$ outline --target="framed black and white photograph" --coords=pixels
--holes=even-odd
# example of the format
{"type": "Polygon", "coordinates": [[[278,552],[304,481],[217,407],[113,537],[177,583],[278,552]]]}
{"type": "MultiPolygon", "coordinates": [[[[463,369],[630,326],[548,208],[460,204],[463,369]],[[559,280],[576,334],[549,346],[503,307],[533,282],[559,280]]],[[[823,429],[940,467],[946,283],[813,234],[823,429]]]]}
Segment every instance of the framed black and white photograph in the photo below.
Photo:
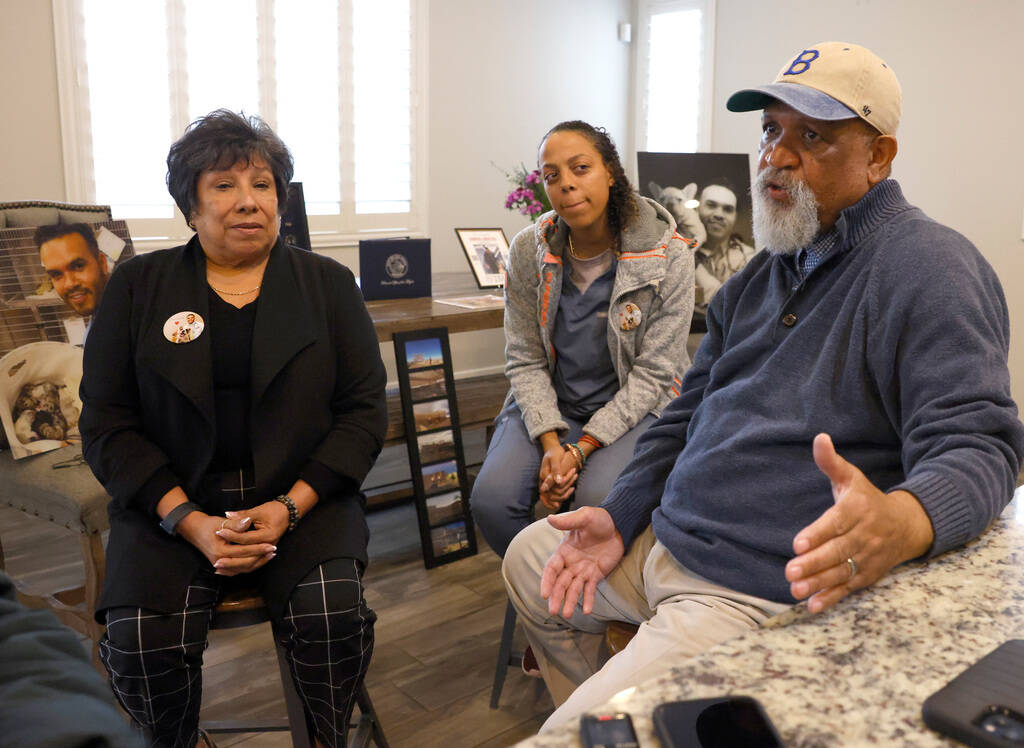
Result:
{"type": "Polygon", "coordinates": [[[509,246],[502,228],[456,228],[455,231],[472,270],[478,286],[482,289],[503,287],[509,261],[509,246]]]}
{"type": "Polygon", "coordinates": [[[468,487],[448,335],[444,327],[419,331],[394,333],[394,342],[404,426],[425,566],[429,568],[477,553],[476,538],[468,500],[468,487]]]}
{"type": "Polygon", "coordinates": [[[281,219],[280,235],[285,243],[307,250],[312,250],[302,182],[291,182],[289,186],[287,203],[281,219]]]}
{"type": "Polygon", "coordinates": [[[638,157],[638,170],[641,194],[655,199],[674,215],[679,233],[694,239],[693,228],[698,221],[705,237],[695,256],[696,268],[695,320],[702,320],[711,299],[724,282],[747,263],[755,253],[752,229],[749,158],[747,154],[687,153],[661,153],[639,152],[638,157]]]}

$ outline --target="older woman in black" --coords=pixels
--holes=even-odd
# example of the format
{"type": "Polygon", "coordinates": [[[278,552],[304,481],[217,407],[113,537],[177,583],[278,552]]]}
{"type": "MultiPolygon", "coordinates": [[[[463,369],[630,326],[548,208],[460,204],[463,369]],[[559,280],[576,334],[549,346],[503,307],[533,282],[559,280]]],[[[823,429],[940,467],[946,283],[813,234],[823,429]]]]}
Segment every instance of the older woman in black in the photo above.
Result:
{"type": "Polygon", "coordinates": [[[168,155],[168,187],[196,235],[186,245],[135,257],[112,274],[86,342],[81,427],[86,460],[112,497],[106,578],[98,617],[108,628],[100,651],[117,697],[155,745],[195,745],[201,694],[201,662],[212,608],[224,591],[242,579],[259,587],[269,607],[276,636],[285,643],[297,689],[322,745],[343,745],[354,695],[370,661],[374,615],[364,602],[361,581],[368,535],[359,486],[378,454],[386,427],[385,375],[374,330],[350,271],[332,260],[285,245],[277,235],[293,164],[287,148],[263,121],[220,110],[194,122],[168,155]]]}

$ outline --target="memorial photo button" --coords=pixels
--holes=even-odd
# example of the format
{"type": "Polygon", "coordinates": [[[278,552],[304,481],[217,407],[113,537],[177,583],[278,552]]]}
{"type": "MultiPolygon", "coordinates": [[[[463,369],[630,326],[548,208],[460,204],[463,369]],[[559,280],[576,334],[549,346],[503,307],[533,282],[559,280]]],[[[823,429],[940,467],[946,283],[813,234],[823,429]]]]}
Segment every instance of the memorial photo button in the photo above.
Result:
{"type": "Polygon", "coordinates": [[[790,327],[794,326],[797,322],[797,318],[795,314],[789,313],[782,318],[782,322],[785,326],[790,327]]]}

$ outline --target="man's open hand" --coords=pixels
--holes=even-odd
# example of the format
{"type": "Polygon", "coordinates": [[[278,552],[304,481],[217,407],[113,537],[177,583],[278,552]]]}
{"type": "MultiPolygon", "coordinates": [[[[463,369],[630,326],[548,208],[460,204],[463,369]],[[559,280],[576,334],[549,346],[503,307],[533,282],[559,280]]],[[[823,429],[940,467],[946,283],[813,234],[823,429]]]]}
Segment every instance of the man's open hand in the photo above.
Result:
{"type": "Polygon", "coordinates": [[[582,593],[584,614],[592,613],[596,586],[619,562],[624,554],[624,543],[609,513],[600,507],[583,507],[574,511],[550,516],[546,520],[557,529],[567,531],[559,545],[545,566],[541,580],[541,597],[548,600],[548,612],[554,616],[560,612],[564,618],[570,618],[582,593]]]}
{"type": "Polygon", "coordinates": [[[895,566],[925,553],[932,544],[934,536],[930,520],[921,505],[913,495],[903,490],[886,494],[873,485],[859,469],[838,455],[828,434],[817,434],[813,444],[813,455],[816,465],[831,481],[835,504],[795,536],[792,547],[796,555],[786,566],[785,575],[791,586],[791,594],[798,599],[810,598],[807,608],[815,613],[825,610],[854,590],[868,586],[882,578],[895,566]],[[853,559],[855,567],[846,560],[853,559]]]}

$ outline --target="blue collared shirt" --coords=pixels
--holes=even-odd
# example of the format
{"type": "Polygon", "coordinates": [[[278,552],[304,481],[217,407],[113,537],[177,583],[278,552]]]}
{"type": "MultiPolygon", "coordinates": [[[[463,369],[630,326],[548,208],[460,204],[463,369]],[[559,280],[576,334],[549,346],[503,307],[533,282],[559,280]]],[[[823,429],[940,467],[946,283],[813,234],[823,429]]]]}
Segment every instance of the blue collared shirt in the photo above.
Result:
{"type": "Polygon", "coordinates": [[[827,259],[839,240],[839,233],[833,228],[813,241],[809,246],[797,251],[795,259],[795,266],[798,278],[794,288],[804,281],[811,273],[827,259]]]}

